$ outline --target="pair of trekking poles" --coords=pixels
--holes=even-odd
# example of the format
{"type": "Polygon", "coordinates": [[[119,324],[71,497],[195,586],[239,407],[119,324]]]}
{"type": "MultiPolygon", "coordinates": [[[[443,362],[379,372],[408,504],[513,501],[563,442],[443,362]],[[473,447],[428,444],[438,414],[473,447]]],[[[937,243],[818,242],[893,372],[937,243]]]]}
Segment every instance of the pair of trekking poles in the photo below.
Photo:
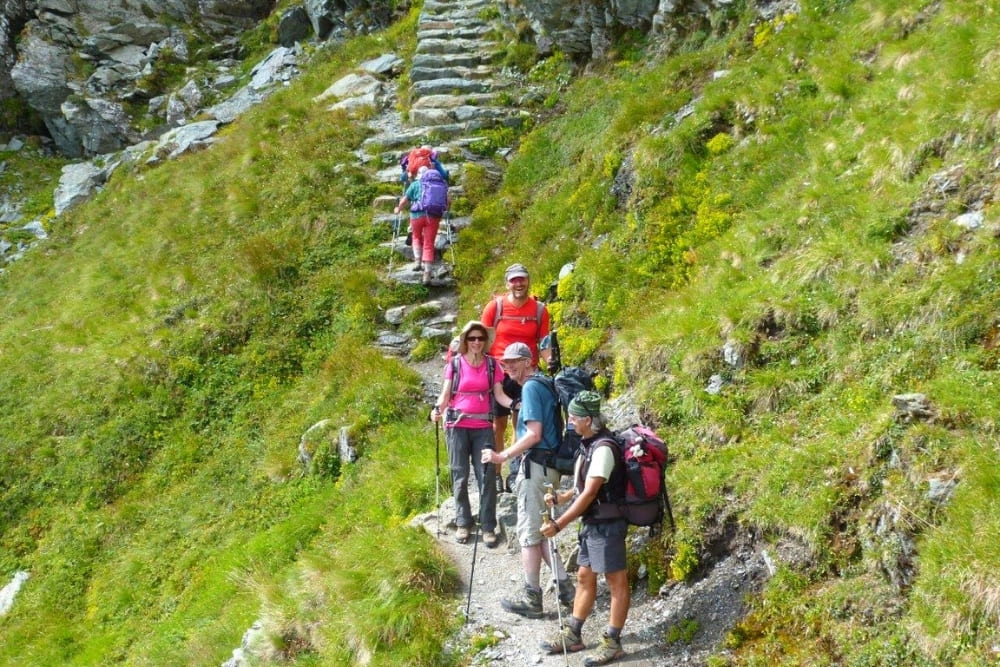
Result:
{"type": "MultiPolygon", "coordinates": [[[[396,248],[396,238],[399,236],[402,225],[402,213],[397,213],[394,217],[392,225],[392,234],[389,246],[390,248],[390,254],[388,272],[391,276],[393,268],[395,257],[397,253],[396,248]]],[[[456,256],[454,246],[455,243],[451,221],[451,215],[450,210],[445,212],[445,216],[443,220],[445,227],[448,241],[448,245],[451,250],[452,260],[452,271],[454,271],[456,266],[456,256]]]]}

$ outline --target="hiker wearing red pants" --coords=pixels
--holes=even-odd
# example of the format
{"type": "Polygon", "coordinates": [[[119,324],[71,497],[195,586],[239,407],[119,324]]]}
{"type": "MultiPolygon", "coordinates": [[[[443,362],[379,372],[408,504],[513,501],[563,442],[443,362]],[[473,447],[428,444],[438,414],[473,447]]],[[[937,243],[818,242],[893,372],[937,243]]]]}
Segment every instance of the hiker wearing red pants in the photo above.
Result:
{"type": "Polygon", "coordinates": [[[436,170],[420,167],[416,178],[409,184],[393,212],[398,213],[408,204],[410,205],[410,226],[415,263],[411,268],[415,271],[423,269],[422,280],[423,284],[430,285],[432,276],[432,269],[435,259],[435,243],[441,220],[450,204],[447,184],[436,170]]]}

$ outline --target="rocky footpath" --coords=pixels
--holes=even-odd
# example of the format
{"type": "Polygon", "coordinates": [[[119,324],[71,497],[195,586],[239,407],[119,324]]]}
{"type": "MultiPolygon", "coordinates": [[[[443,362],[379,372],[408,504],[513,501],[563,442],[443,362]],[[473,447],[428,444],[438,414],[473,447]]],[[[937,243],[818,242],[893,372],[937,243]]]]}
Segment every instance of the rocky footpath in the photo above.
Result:
{"type": "MultiPolygon", "coordinates": [[[[622,637],[626,656],[613,664],[638,666],[705,665],[709,656],[718,653],[727,633],[746,613],[746,597],[755,593],[773,572],[774,563],[788,553],[767,550],[752,535],[723,530],[713,544],[712,554],[691,582],[671,582],[652,591],[644,568],[633,586],[630,611],[622,637]]],[[[546,664],[582,665],[588,651],[563,656],[545,654],[538,644],[552,635],[566,609],[556,610],[556,591],[547,567],[543,566],[545,616],[540,619],[526,619],[502,610],[501,599],[520,592],[522,585],[519,551],[513,538],[516,500],[512,494],[502,493],[498,501],[498,519],[507,540],[494,550],[472,540],[463,545],[454,542],[454,503],[448,497],[438,511],[419,516],[412,522],[435,536],[442,550],[454,561],[463,584],[463,591],[456,603],[456,612],[467,617],[460,633],[448,641],[448,651],[465,654],[474,644],[487,646],[471,657],[472,663],[523,666],[546,664]]],[[[605,582],[601,577],[594,611],[584,626],[583,638],[588,649],[595,646],[608,621],[610,598],[605,582]]],[[[575,571],[576,531],[572,526],[558,535],[557,546],[570,572],[575,571]]],[[[636,529],[630,538],[634,553],[645,541],[646,529],[636,529]]],[[[474,515],[479,493],[473,489],[470,494],[474,515]]],[[[794,545],[787,545],[785,552],[806,553],[794,545]]]]}

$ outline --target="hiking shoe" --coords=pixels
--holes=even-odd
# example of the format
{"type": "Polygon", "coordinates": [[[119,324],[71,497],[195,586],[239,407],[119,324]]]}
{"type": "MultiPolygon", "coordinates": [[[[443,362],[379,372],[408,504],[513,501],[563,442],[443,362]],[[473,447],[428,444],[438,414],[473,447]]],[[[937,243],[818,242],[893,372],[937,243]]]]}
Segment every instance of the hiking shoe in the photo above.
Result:
{"type": "Polygon", "coordinates": [[[568,578],[558,581],[558,600],[562,605],[572,607],[574,602],[576,589],[572,582],[568,578]]]}
{"type": "Polygon", "coordinates": [[[483,531],[483,541],[486,547],[491,548],[495,548],[499,543],[499,538],[495,531],[483,531]]]}
{"type": "Polygon", "coordinates": [[[409,267],[411,271],[420,271],[422,267],[422,263],[421,261],[417,261],[409,267]]]}
{"type": "Polygon", "coordinates": [[[497,493],[503,493],[505,490],[504,481],[501,475],[498,473],[495,478],[496,484],[496,489],[497,493]]]}
{"type": "Polygon", "coordinates": [[[625,655],[620,640],[611,638],[607,634],[603,634],[598,645],[585,660],[583,664],[587,667],[606,664],[622,657],[625,655]]]}
{"type": "Polygon", "coordinates": [[[536,619],[542,617],[542,592],[541,588],[537,588],[526,584],[524,591],[520,596],[513,598],[505,598],[501,600],[501,606],[506,611],[530,618],[536,619]]]}
{"type": "Polygon", "coordinates": [[[467,544],[470,534],[468,527],[464,526],[460,526],[456,528],[455,535],[456,542],[460,544],[467,544]]]}
{"type": "Polygon", "coordinates": [[[423,285],[428,286],[431,284],[431,273],[429,269],[424,269],[422,276],[422,281],[423,285]]]}
{"type": "Polygon", "coordinates": [[[553,634],[548,638],[540,642],[540,647],[546,652],[551,654],[562,653],[565,645],[566,652],[576,652],[582,650],[585,646],[580,635],[576,634],[568,626],[563,628],[558,632],[553,634]]]}

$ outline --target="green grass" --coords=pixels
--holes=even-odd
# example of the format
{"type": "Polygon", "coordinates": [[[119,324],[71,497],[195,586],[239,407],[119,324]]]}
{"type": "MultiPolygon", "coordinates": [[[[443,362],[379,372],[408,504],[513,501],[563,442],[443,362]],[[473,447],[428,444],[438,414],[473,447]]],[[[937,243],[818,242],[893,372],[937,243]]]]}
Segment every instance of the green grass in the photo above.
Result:
{"type": "MultiPolygon", "coordinates": [[[[679,37],[674,53],[645,56],[634,34],[615,47],[620,58],[570,80],[561,56],[538,62],[551,117],[519,135],[494,133],[485,140],[517,146],[500,184],[472,168],[466,190],[472,221],[457,247],[463,318],[475,318],[513,260],[529,264],[536,293],[543,293],[569,261],[576,265],[550,305],[567,361],[597,367],[609,395],[635,392],[643,418],[667,438],[675,459],[668,476],[678,532],[644,555],[656,576],[690,579],[709,558],[707,539],[724,522],[755,533],[773,556],[779,543],[797,544],[810,560],[781,565],[712,664],[991,664],[998,638],[997,475],[997,208],[989,194],[995,181],[997,17],[991,6],[873,1],[806,3],[801,14],[763,23],[734,11],[679,37]],[[929,421],[906,422],[892,407],[894,394],[927,394],[936,415],[929,421]],[[987,227],[971,233],[951,219],[981,203],[987,227]],[[927,498],[932,479],[958,481],[947,504],[927,498]],[[931,176],[958,173],[956,190],[942,192],[931,176]],[[725,381],[717,396],[704,391],[714,375],[725,381]],[[723,346],[740,351],[738,366],[724,360],[723,346]]],[[[352,153],[366,132],[309,101],[359,61],[400,44],[412,49],[415,11],[390,31],[319,50],[305,75],[225,130],[213,148],[157,167],[120,171],[94,200],[48,223],[52,238],[0,277],[0,410],[0,577],[24,568],[32,577],[1,625],[0,662],[44,664],[217,664],[228,658],[251,622],[263,620],[265,654],[297,664],[454,664],[463,658],[443,648],[455,626],[455,570],[408,521],[433,503],[433,444],[416,375],[368,347],[385,309],[424,298],[422,289],[384,283],[384,232],[369,223],[371,196],[380,191],[352,153]],[[331,425],[312,441],[310,467],[296,461],[301,434],[325,418],[331,425]],[[363,456],[355,466],[338,461],[335,439],[344,428],[363,456]]],[[[52,183],[29,194],[33,214],[46,215],[52,183]]],[[[15,166],[57,175],[59,162],[15,166]]],[[[247,39],[264,49],[270,24],[247,39]]]]}

